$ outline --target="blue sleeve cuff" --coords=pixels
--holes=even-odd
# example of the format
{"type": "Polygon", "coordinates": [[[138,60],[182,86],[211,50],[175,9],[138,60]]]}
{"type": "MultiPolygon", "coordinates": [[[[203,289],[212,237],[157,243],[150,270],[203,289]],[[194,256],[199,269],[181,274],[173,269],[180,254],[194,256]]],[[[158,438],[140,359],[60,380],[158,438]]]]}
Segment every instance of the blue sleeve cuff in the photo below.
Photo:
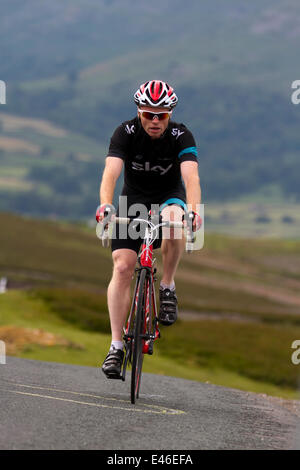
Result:
{"type": "Polygon", "coordinates": [[[182,157],[185,154],[191,153],[192,154],[197,158],[198,157],[197,148],[195,147],[189,147],[187,148],[186,148],[180,151],[178,155],[178,158],[182,157]]]}

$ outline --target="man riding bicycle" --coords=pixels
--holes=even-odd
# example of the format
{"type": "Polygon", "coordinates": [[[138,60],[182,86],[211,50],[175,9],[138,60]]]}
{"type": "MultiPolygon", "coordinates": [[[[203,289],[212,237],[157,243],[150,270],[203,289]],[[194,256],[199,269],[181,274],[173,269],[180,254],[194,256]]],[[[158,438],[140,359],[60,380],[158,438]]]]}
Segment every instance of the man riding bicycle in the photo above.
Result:
{"type": "MultiPolygon", "coordinates": [[[[181,221],[188,204],[193,220],[193,230],[198,230],[201,225],[201,218],[197,212],[201,198],[201,193],[198,169],[196,144],[192,134],[184,125],[171,121],[172,110],[179,101],[172,87],[160,80],[152,80],[141,85],[134,95],[134,100],[137,105],[137,117],[121,124],[112,135],[100,188],[100,205],[97,210],[96,219],[100,223],[112,204],[116,182],[124,168],[124,184],[121,196],[127,196],[127,208],[137,203],[144,204],[150,211],[152,203],[158,205],[163,220],[181,221]]],[[[124,355],[123,348],[123,328],[130,305],[130,287],[139,251],[143,238],[134,239],[128,236],[124,238],[120,237],[117,230],[112,242],[113,274],[108,289],[107,295],[112,337],[111,347],[102,367],[103,372],[111,378],[119,378],[124,355]]],[[[174,278],[179,261],[184,249],[184,237],[177,237],[172,234],[158,243],[162,251],[163,273],[160,285],[160,301],[159,320],[162,325],[170,326],[176,321],[178,313],[177,299],[174,278]]],[[[120,210],[118,206],[117,216],[120,210]]]]}

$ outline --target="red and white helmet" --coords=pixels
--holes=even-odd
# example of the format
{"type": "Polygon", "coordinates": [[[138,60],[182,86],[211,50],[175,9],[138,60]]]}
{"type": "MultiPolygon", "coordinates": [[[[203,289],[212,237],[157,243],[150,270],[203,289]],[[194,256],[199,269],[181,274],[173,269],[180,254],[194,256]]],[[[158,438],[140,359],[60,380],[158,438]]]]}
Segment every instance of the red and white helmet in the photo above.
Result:
{"type": "Polygon", "coordinates": [[[178,99],[172,87],[170,87],[167,83],[160,80],[153,80],[145,83],[141,85],[134,95],[134,100],[137,106],[146,106],[161,107],[170,109],[176,106],[178,99]]]}

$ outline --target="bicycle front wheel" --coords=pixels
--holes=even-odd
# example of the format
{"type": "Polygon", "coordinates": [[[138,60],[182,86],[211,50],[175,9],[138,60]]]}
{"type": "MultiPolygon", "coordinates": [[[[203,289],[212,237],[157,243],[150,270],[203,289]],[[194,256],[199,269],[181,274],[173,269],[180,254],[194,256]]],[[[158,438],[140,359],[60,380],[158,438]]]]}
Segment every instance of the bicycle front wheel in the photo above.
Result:
{"type": "Polygon", "coordinates": [[[146,269],[142,269],[140,273],[139,285],[137,291],[137,304],[135,318],[134,337],[133,341],[132,362],[131,387],[131,403],[135,403],[136,400],[139,396],[139,392],[141,380],[143,360],[144,356],[143,351],[144,338],[142,336],[144,333],[145,311],[145,307],[147,295],[147,285],[148,281],[146,269]]]}

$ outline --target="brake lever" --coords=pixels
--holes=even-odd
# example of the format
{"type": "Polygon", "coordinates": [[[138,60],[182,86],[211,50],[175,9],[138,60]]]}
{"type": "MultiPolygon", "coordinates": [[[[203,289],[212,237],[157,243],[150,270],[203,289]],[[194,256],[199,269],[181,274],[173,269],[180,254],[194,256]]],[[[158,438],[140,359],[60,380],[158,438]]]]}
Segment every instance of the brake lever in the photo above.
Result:
{"type": "Polygon", "coordinates": [[[193,233],[192,227],[193,221],[193,215],[192,213],[188,213],[183,216],[183,218],[186,222],[187,238],[186,245],[186,249],[187,253],[192,253],[194,250],[194,243],[196,239],[196,235],[194,231],[193,233]]]}
{"type": "Polygon", "coordinates": [[[109,231],[109,224],[112,220],[112,216],[115,214],[115,210],[113,206],[111,204],[106,211],[104,213],[104,217],[102,221],[97,224],[96,230],[96,234],[98,238],[102,240],[102,245],[104,248],[108,248],[110,244],[109,231]]]}

